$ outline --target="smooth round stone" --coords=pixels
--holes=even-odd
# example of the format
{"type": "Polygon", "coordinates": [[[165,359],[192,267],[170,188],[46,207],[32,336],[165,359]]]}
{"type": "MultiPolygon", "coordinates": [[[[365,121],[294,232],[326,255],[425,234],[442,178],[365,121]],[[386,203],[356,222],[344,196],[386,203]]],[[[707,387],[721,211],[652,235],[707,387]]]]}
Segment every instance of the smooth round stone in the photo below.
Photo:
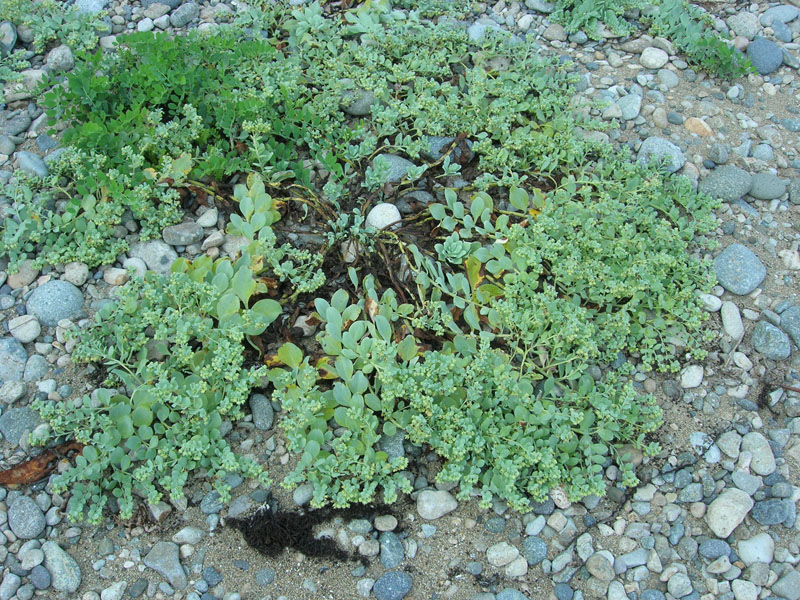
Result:
{"type": "Polygon", "coordinates": [[[197,243],[202,240],[204,235],[203,228],[196,223],[188,222],[164,228],[162,232],[162,236],[165,242],[172,246],[185,246],[197,243]]]}
{"type": "Polygon", "coordinates": [[[255,573],[256,581],[260,586],[265,587],[271,584],[275,579],[276,574],[274,570],[269,568],[261,569],[255,573]]]}
{"type": "Polygon", "coordinates": [[[704,369],[702,365],[689,365],[682,370],[680,379],[681,385],[684,389],[691,389],[699,387],[703,381],[704,369]]]}
{"type": "MultiPolygon", "coordinates": [[[[2,133],[6,136],[17,136],[26,132],[31,124],[31,117],[25,112],[23,112],[18,114],[6,121],[2,128],[2,133]]],[[[11,154],[11,152],[5,152],[5,154],[11,154]]]]}
{"type": "Polygon", "coordinates": [[[721,493],[709,506],[705,516],[706,521],[710,529],[718,538],[725,539],[736,529],[753,507],[754,503],[751,497],[743,491],[733,488],[728,488],[721,493]]]}
{"type": "Polygon", "coordinates": [[[399,566],[403,561],[405,557],[403,546],[397,535],[392,532],[383,532],[380,536],[380,561],[384,568],[390,569],[399,566]]]}
{"type": "Polygon", "coordinates": [[[746,451],[751,453],[752,457],[750,465],[751,470],[758,475],[766,476],[772,474],[776,468],[776,462],[770,445],[766,438],[760,433],[756,432],[750,432],[743,437],[741,447],[741,451],[746,451]]]}
{"type": "Polygon", "coordinates": [[[11,52],[15,45],[17,40],[17,30],[14,24],[9,21],[4,21],[0,23],[0,50],[3,54],[7,54],[11,52]]]}
{"type": "Polygon", "coordinates": [[[313,496],[314,488],[312,483],[304,483],[296,488],[293,493],[293,503],[298,506],[303,506],[309,503],[313,496]]]}
{"type": "Polygon", "coordinates": [[[13,318],[8,321],[9,330],[13,337],[22,343],[28,343],[36,339],[41,334],[41,327],[36,318],[32,315],[25,315],[13,318]]]}
{"type": "Polygon", "coordinates": [[[27,151],[19,151],[16,155],[19,167],[23,171],[29,174],[43,179],[46,178],[49,173],[49,169],[43,159],[37,155],[27,151]]]}
{"type": "Polygon", "coordinates": [[[274,410],[268,398],[261,394],[253,394],[250,399],[249,403],[253,419],[253,423],[257,429],[264,431],[271,429],[274,421],[274,410]]]}
{"type": "Polygon", "coordinates": [[[200,7],[194,2],[186,2],[173,11],[170,17],[170,23],[175,28],[183,28],[200,15],[200,7]]]}
{"type": "Polygon", "coordinates": [[[386,203],[379,203],[372,208],[368,214],[366,220],[366,224],[379,230],[387,228],[391,226],[394,230],[400,226],[401,217],[400,212],[394,204],[386,203]]]}
{"type": "Polygon", "coordinates": [[[739,309],[737,305],[729,300],[722,303],[720,314],[724,331],[734,340],[738,341],[744,334],[744,327],[739,309]]]}
{"type": "Polygon", "coordinates": [[[791,353],[791,344],[787,335],[782,331],[773,325],[764,321],[760,321],[755,327],[752,334],[752,342],[755,349],[767,358],[774,360],[783,360],[789,357],[791,353]]]}
{"type": "Polygon", "coordinates": [[[653,47],[649,47],[644,50],[641,55],[639,61],[642,66],[649,69],[659,69],[665,66],[669,59],[668,54],[663,50],[653,47]]]}
{"type": "MultiPolygon", "coordinates": [[[[383,181],[385,183],[398,183],[406,177],[409,169],[415,166],[412,162],[399,156],[384,153],[377,156],[376,159],[381,158],[383,162],[387,163],[389,167],[388,171],[385,175],[383,181]]],[[[374,169],[375,165],[373,160],[372,168],[374,169]]]]}
{"type": "Polygon", "coordinates": [[[765,200],[772,200],[780,197],[786,192],[787,186],[784,180],[773,174],[764,172],[758,173],[752,176],[752,184],[749,195],[756,199],[765,200]]]}
{"type": "Polygon", "coordinates": [[[714,262],[714,270],[718,281],[723,288],[737,295],[746,295],[756,289],[763,281],[766,275],[766,268],[758,257],[747,247],[738,243],[733,243],[717,256],[714,262]]]}
{"type": "Polygon", "coordinates": [[[46,525],[44,513],[34,500],[26,496],[18,496],[8,509],[8,523],[11,530],[19,539],[34,539],[40,536],[44,530],[46,525]]]}
{"type": "Polygon", "coordinates": [[[0,338],[0,380],[5,382],[22,380],[28,356],[26,351],[21,342],[11,337],[0,338]]]}
{"type": "Polygon", "coordinates": [[[493,566],[497,567],[501,567],[508,564],[519,556],[519,550],[506,542],[502,542],[490,546],[487,550],[487,562],[493,566]]]}
{"type": "Polygon", "coordinates": [[[715,560],[723,556],[729,556],[731,548],[729,544],[723,540],[715,539],[707,539],[700,543],[698,550],[701,556],[710,560],[715,560]]]}
{"type": "Polygon", "coordinates": [[[168,276],[171,271],[171,266],[174,260],[178,258],[176,251],[169,245],[161,240],[151,240],[144,242],[139,242],[132,244],[128,252],[129,257],[142,259],[147,267],[159,274],[168,276]]]}
{"type": "Polygon", "coordinates": [[[7,409],[0,417],[0,431],[7,442],[13,445],[17,445],[22,437],[33,431],[41,422],[39,413],[28,406],[23,406],[7,409]]]}
{"type": "Polygon", "coordinates": [[[752,176],[744,170],[732,165],[724,165],[714,169],[704,178],[699,181],[698,191],[727,202],[734,202],[750,192],[752,185],[752,176]]]}
{"type": "Polygon", "coordinates": [[[756,70],[762,75],[770,74],[778,69],[783,62],[783,51],[777,44],[763,37],[756,37],[748,46],[746,52],[756,70]]]}
{"type": "Polygon", "coordinates": [[[539,537],[533,536],[528,536],[523,540],[521,552],[530,566],[534,566],[544,561],[547,556],[547,543],[539,537]]]}
{"type": "Polygon", "coordinates": [[[762,525],[771,526],[783,523],[794,513],[794,506],[790,500],[775,499],[756,502],[751,514],[754,519],[762,525]]]}
{"type": "Polygon", "coordinates": [[[66,281],[60,280],[52,280],[36,288],[29,298],[26,305],[27,312],[37,317],[40,323],[49,327],[55,327],[61,319],[72,319],[82,315],[83,295],[77,287],[66,281]]]}
{"type": "Polygon", "coordinates": [[[29,579],[36,589],[41,590],[49,589],[51,582],[51,577],[49,571],[42,565],[38,565],[32,569],[29,575],[29,579]]]}
{"type": "Polygon", "coordinates": [[[63,44],[50,50],[47,55],[45,61],[46,69],[52,72],[64,72],[72,70],[75,65],[75,60],[72,51],[68,45],[63,44]]]}
{"type": "Polygon", "coordinates": [[[608,558],[604,554],[596,553],[589,557],[585,564],[587,571],[593,576],[602,581],[609,581],[613,580],[615,575],[613,567],[608,558]]]}
{"type": "Polygon", "coordinates": [[[55,542],[49,541],[43,544],[42,549],[45,555],[44,565],[51,577],[51,584],[56,591],[65,592],[72,594],[77,590],[81,582],[81,571],[79,566],[75,560],[55,542]]]}

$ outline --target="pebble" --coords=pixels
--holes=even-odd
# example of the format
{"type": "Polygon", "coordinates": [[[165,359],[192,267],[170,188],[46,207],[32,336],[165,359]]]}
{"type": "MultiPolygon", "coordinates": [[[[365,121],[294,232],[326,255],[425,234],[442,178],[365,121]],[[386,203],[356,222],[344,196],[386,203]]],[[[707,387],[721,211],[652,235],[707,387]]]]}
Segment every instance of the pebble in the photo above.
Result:
{"type": "Polygon", "coordinates": [[[659,69],[665,66],[669,59],[668,53],[659,48],[649,47],[644,50],[640,56],[639,61],[642,66],[649,69],[659,69]]]}
{"type": "Polygon", "coordinates": [[[31,175],[44,179],[49,174],[49,170],[43,159],[37,155],[27,151],[19,151],[16,155],[19,167],[23,171],[31,175]]]}
{"type": "Polygon", "coordinates": [[[27,496],[21,495],[11,504],[8,510],[8,524],[14,534],[17,538],[26,540],[38,538],[44,531],[46,523],[44,514],[41,509],[34,500],[27,496]]]}
{"type": "Polygon", "coordinates": [[[787,186],[786,182],[777,176],[770,173],[762,172],[764,173],[758,173],[752,176],[752,184],[748,195],[760,200],[772,200],[781,197],[786,192],[787,186]]]}
{"type": "Polygon", "coordinates": [[[665,167],[666,171],[670,173],[675,173],[683,167],[686,161],[683,153],[679,147],[672,142],[664,138],[654,136],[646,138],[642,143],[637,156],[637,162],[646,165],[653,159],[662,160],[666,160],[665,167]]]}
{"type": "Polygon", "coordinates": [[[22,437],[33,431],[41,422],[39,414],[28,406],[7,409],[0,417],[0,432],[8,443],[17,445],[22,437]]]}
{"type": "MultiPolygon", "coordinates": [[[[389,169],[383,180],[384,183],[397,183],[403,180],[406,176],[409,169],[415,166],[412,162],[399,156],[384,153],[378,155],[375,159],[382,158],[389,165],[389,169]]],[[[372,168],[375,169],[375,163],[373,160],[372,168]]]]}
{"type": "Polygon", "coordinates": [[[458,504],[454,497],[448,492],[443,490],[431,491],[433,490],[424,490],[418,495],[416,508],[419,515],[426,520],[435,520],[451,512],[457,508],[458,504]]]}
{"type": "Polygon", "coordinates": [[[776,463],[770,445],[761,433],[757,432],[750,432],[743,437],[741,447],[741,451],[751,452],[752,456],[750,467],[752,471],[759,475],[766,476],[774,472],[776,468],[776,463]]]}
{"type": "Polygon", "coordinates": [[[163,229],[162,234],[163,241],[172,246],[185,246],[197,243],[203,239],[204,233],[203,228],[196,223],[188,222],[170,226],[163,229]]]}
{"type": "Polygon", "coordinates": [[[733,165],[723,165],[714,169],[705,177],[700,180],[698,190],[715,198],[718,198],[726,202],[734,202],[750,192],[752,185],[752,176],[742,169],[733,165]]]}
{"type": "Polygon", "coordinates": [[[385,573],[378,579],[375,582],[372,590],[378,600],[400,600],[406,596],[410,591],[412,586],[412,580],[411,576],[404,572],[390,571],[385,573]]]}
{"type": "Polygon", "coordinates": [[[611,562],[605,553],[598,552],[592,555],[586,562],[585,566],[590,575],[602,581],[610,581],[614,579],[615,575],[614,569],[611,562]]]}
{"type": "Polygon", "coordinates": [[[27,352],[19,341],[11,337],[0,338],[0,380],[5,382],[10,381],[18,381],[22,379],[28,357],[27,352]]]}
{"type": "Polygon", "coordinates": [[[781,329],[787,333],[794,342],[796,346],[800,347],[800,306],[792,306],[781,313],[780,322],[781,329]]]}
{"type": "Polygon", "coordinates": [[[756,70],[762,75],[767,75],[777,70],[783,62],[783,50],[774,42],[763,37],[756,37],[748,46],[746,52],[756,70]]]}
{"type": "Polygon", "coordinates": [[[369,212],[366,218],[366,225],[374,228],[380,230],[390,227],[394,230],[400,226],[401,216],[399,211],[394,204],[386,203],[378,203],[369,212]]]}
{"type": "Polygon", "coordinates": [[[187,585],[187,579],[180,562],[178,545],[172,542],[158,541],[153,546],[143,560],[144,564],[157,572],[165,578],[174,589],[183,590],[187,585]]]}
{"type": "Polygon", "coordinates": [[[681,385],[684,389],[691,389],[699,387],[703,381],[704,369],[702,365],[689,365],[682,370],[680,379],[681,385]]]}
{"type": "Polygon", "coordinates": [[[405,557],[403,546],[401,541],[395,533],[391,532],[382,532],[379,538],[380,544],[380,561],[384,568],[391,569],[400,565],[403,561],[405,557]]]}
{"type": "Polygon", "coordinates": [[[142,259],[148,268],[162,275],[169,275],[171,271],[171,265],[178,256],[174,249],[162,240],[151,240],[146,242],[137,242],[131,245],[128,251],[129,257],[142,259]]]}
{"type": "Polygon", "coordinates": [[[297,487],[293,492],[293,503],[298,506],[303,506],[309,503],[313,496],[314,488],[312,483],[304,483],[297,487]]]}
{"type": "Polygon", "coordinates": [[[86,264],[79,262],[71,262],[65,265],[65,270],[63,275],[63,279],[68,282],[77,287],[81,287],[88,280],[89,274],[89,269],[86,264]]]}
{"type": "Polygon", "coordinates": [[[507,565],[519,556],[519,550],[506,542],[501,542],[490,546],[487,550],[487,562],[495,567],[501,567],[507,565]]]}
{"type": "Polygon", "coordinates": [[[763,525],[770,526],[782,524],[795,514],[795,507],[791,500],[781,499],[771,499],[763,501],[756,502],[751,514],[754,519],[759,523],[763,525]]]}
{"type": "Polygon", "coordinates": [[[106,588],[101,591],[100,596],[101,600],[122,600],[124,594],[128,585],[126,581],[119,581],[106,588]]]}
{"type": "Polygon", "coordinates": [[[77,562],[55,542],[51,541],[47,541],[41,546],[45,556],[44,565],[50,575],[52,588],[59,592],[74,593],[80,585],[82,578],[81,570],[77,562]]]}
{"type": "Polygon", "coordinates": [[[755,326],[752,333],[752,339],[753,347],[767,358],[773,360],[783,360],[789,357],[791,353],[791,344],[788,336],[778,328],[771,324],[760,320],[755,326]]]}
{"type": "Polygon", "coordinates": [[[172,27],[179,28],[183,27],[187,25],[198,17],[200,13],[200,7],[194,2],[186,2],[173,11],[170,17],[170,23],[172,27]]]}
{"type": "Polygon", "coordinates": [[[264,431],[271,430],[274,420],[274,410],[269,399],[262,394],[253,394],[250,398],[249,403],[253,419],[253,423],[257,429],[264,431]]]}
{"type": "Polygon", "coordinates": [[[732,294],[743,295],[748,294],[757,288],[763,281],[766,275],[766,268],[759,258],[747,247],[738,243],[733,243],[720,253],[714,261],[714,271],[720,285],[732,294]]]}
{"type": "Polygon", "coordinates": [[[713,533],[719,538],[725,539],[736,529],[753,507],[754,503],[751,497],[741,490],[730,488],[722,492],[709,506],[705,516],[706,522],[713,533]]]}
{"type": "Polygon", "coordinates": [[[521,553],[526,560],[529,566],[534,566],[539,564],[544,561],[547,555],[547,543],[539,537],[533,536],[528,536],[523,541],[521,549],[521,553]]]}
{"type": "Polygon", "coordinates": [[[755,563],[764,563],[769,564],[772,562],[775,548],[775,544],[771,536],[767,533],[763,532],[752,537],[746,540],[740,540],[737,545],[737,553],[739,557],[745,565],[749,566],[755,563]]]}
{"type": "Polygon", "coordinates": [[[734,340],[737,341],[743,337],[744,333],[744,327],[739,309],[737,305],[730,301],[724,301],[722,305],[720,313],[724,331],[728,335],[734,340]]]}
{"type": "Polygon", "coordinates": [[[28,299],[26,306],[28,313],[34,315],[44,326],[55,327],[62,319],[73,319],[81,316],[83,312],[83,295],[77,287],[67,281],[59,280],[51,280],[35,289],[28,299]]]}
{"type": "Polygon", "coordinates": [[[35,316],[31,315],[25,315],[8,320],[9,331],[13,337],[22,343],[29,343],[36,339],[41,334],[41,326],[35,316]]]}

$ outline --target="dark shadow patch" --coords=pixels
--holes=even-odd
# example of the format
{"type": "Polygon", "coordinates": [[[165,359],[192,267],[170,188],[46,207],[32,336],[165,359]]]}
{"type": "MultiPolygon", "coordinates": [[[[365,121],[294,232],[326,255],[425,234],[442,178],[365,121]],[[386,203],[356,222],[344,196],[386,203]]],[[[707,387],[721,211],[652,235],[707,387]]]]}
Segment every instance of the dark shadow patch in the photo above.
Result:
{"type": "MultiPolygon", "coordinates": [[[[314,532],[314,528],[337,517],[346,520],[368,518],[378,514],[391,514],[397,518],[392,508],[386,505],[354,506],[339,509],[330,507],[294,512],[273,510],[268,503],[250,515],[240,519],[226,519],[226,525],[240,531],[248,545],[265,556],[276,557],[286,549],[295,549],[307,557],[338,560],[342,562],[356,561],[366,566],[369,562],[365,557],[343,550],[334,539],[327,538],[316,539],[314,532]]],[[[400,532],[399,526],[394,532],[400,532]]]]}

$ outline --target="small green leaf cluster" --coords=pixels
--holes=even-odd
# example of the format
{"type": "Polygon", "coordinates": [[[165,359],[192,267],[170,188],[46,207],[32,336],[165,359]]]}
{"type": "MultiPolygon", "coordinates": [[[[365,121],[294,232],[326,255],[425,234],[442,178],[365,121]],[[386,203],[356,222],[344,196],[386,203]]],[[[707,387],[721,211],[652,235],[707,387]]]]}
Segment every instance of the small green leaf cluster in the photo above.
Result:
{"type": "Polygon", "coordinates": [[[375,372],[397,362],[411,360],[416,353],[416,345],[410,335],[400,344],[394,343],[392,322],[398,318],[396,299],[390,289],[381,300],[380,312],[371,319],[365,305],[368,298],[375,303],[374,287],[366,280],[367,296],[350,305],[347,292],[339,289],[328,302],[318,297],[315,302],[316,311],[324,323],[324,331],[318,339],[327,356],[320,364],[312,365],[299,348],[289,343],[281,347],[277,356],[288,368],[271,369],[269,377],[275,388],[273,398],[280,401],[287,416],[281,423],[291,450],[302,454],[298,464],[282,483],[289,487],[308,480],[314,485],[313,505],[318,506],[330,501],[338,508],[352,503],[369,503],[380,488],[386,503],[395,502],[398,491],[411,492],[410,482],[400,471],[407,466],[407,459],[400,457],[389,458],[386,452],[375,449],[382,433],[394,436],[398,426],[407,425],[410,415],[402,401],[389,404],[382,402],[375,372]],[[334,380],[332,385],[319,385],[319,377],[334,380]],[[379,414],[385,419],[381,428],[379,414]]]}
{"type": "Polygon", "coordinates": [[[33,404],[50,426],[49,433],[37,443],[65,436],[87,445],[73,466],[53,479],[54,490],[72,490],[69,514],[74,521],[84,517],[98,523],[110,496],[116,500],[123,518],[131,518],[134,492],[142,495],[155,504],[166,493],[172,501],[181,499],[189,474],[201,468],[212,478],[223,499],[230,499],[229,489],[223,477],[234,472],[266,482],[266,474],[256,462],[236,455],[224,440],[221,429],[223,420],[241,418],[241,407],[252,389],[266,373],[266,368],[245,368],[242,347],[244,335],[260,333],[280,313],[280,306],[254,304],[250,310],[241,305],[237,313],[230,313],[231,292],[247,297],[229,261],[218,264],[214,283],[194,280],[186,273],[174,273],[169,279],[149,272],[144,280],[134,279],[120,289],[116,300],[100,309],[96,324],[80,336],[72,357],[77,361],[103,363],[109,370],[108,384],[119,386],[119,393],[101,389],[91,396],[58,402],[39,400],[33,404]],[[218,283],[230,273],[229,289],[218,283]]]}

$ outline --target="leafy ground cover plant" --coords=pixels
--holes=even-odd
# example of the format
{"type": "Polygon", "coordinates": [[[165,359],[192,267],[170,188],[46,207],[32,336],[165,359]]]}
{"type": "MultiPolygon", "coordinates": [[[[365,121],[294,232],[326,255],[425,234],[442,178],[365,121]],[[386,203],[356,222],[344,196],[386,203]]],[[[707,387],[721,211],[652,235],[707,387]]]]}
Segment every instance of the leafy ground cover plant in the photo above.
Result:
{"type": "Polygon", "coordinates": [[[227,498],[223,476],[232,470],[265,478],[257,466],[233,455],[222,438],[202,433],[209,424],[241,416],[240,406],[257,381],[284,409],[280,425],[298,462],[283,484],[313,483],[315,505],[390,501],[410,490],[409,457],[389,450],[388,437],[436,452],[442,460],[438,481],[457,482],[460,499],[477,493],[485,504],[498,497],[522,512],[560,485],[572,499],[604,492],[603,467],[618,462],[625,486],[636,483],[627,448],[657,451],[645,438],[660,424],[660,409],[625,382],[625,368],[611,368],[622,353],[645,369],[676,370],[683,352],[702,359],[704,338],[698,294],[712,285],[707,264],[693,258],[691,250],[708,248],[714,203],[680,179],[631,163],[627,155],[579,138],[576,127],[597,128],[568,112],[570,67],[540,57],[534,44],[493,33],[473,42],[451,17],[425,22],[418,11],[399,12],[377,1],[338,13],[319,3],[250,18],[252,31],[177,40],[133,35],[118,57],[92,57],[46,100],[52,115],[72,123],[66,135],[73,146],[45,183],[20,178],[13,187],[16,215],[9,219],[0,250],[17,261],[36,251],[46,261],[111,262],[125,247],[112,233],[127,213],[137,218],[145,238],[180,218],[180,195],[203,192],[234,206],[227,232],[246,239],[236,258],[178,260],[171,278],[129,283],[77,346],[75,358],[106,364],[115,390],[67,404],[37,403],[52,429],[49,437],[72,436],[87,446],[87,456],[55,481],[59,489],[75,486],[74,516],[85,510],[97,521],[109,492],[128,515],[134,487],[155,501],[164,493],[178,499],[191,471],[204,468],[227,498]],[[369,205],[395,198],[414,186],[434,192],[437,199],[403,218],[400,229],[378,230],[364,225],[369,205]],[[316,339],[287,341],[273,356],[277,316],[302,311],[321,327],[316,339]],[[416,163],[399,182],[385,186],[387,154],[403,155],[416,163]],[[342,242],[352,242],[365,257],[345,274],[338,251],[342,242]],[[353,96],[374,97],[367,116],[346,113],[353,96]],[[230,178],[258,171],[230,193],[230,178]],[[454,140],[433,153],[430,135],[454,140]],[[458,159],[469,148],[476,161],[458,159]],[[245,363],[244,351],[261,362],[245,363]],[[90,252],[72,246],[83,239],[90,252]]]}
{"type": "MultiPolygon", "coordinates": [[[[109,376],[105,384],[118,386],[116,393],[102,388],[96,394],[65,402],[36,401],[35,405],[51,428],[37,443],[67,435],[86,445],[75,466],[59,475],[53,483],[56,490],[72,489],[71,518],[80,518],[86,509],[89,521],[98,522],[109,496],[115,498],[124,519],[132,515],[134,489],[144,495],[150,503],[157,503],[166,492],[173,501],[181,499],[189,474],[201,468],[212,478],[223,500],[229,499],[229,488],[224,480],[226,474],[238,473],[268,483],[267,475],[257,463],[234,454],[222,436],[222,420],[242,417],[241,406],[267,371],[264,366],[245,366],[244,339],[260,335],[281,314],[281,305],[274,299],[263,297],[268,287],[257,279],[271,267],[280,267],[289,250],[275,248],[270,226],[278,217],[273,199],[266,194],[262,180],[251,176],[248,186],[238,185],[235,195],[243,213],[231,230],[252,240],[237,260],[202,257],[192,262],[176,260],[171,278],[149,273],[144,280],[133,279],[119,290],[117,298],[100,309],[96,325],[81,335],[72,357],[77,361],[102,363],[109,376]]],[[[306,285],[313,285],[313,279],[297,277],[306,285]]]]}

